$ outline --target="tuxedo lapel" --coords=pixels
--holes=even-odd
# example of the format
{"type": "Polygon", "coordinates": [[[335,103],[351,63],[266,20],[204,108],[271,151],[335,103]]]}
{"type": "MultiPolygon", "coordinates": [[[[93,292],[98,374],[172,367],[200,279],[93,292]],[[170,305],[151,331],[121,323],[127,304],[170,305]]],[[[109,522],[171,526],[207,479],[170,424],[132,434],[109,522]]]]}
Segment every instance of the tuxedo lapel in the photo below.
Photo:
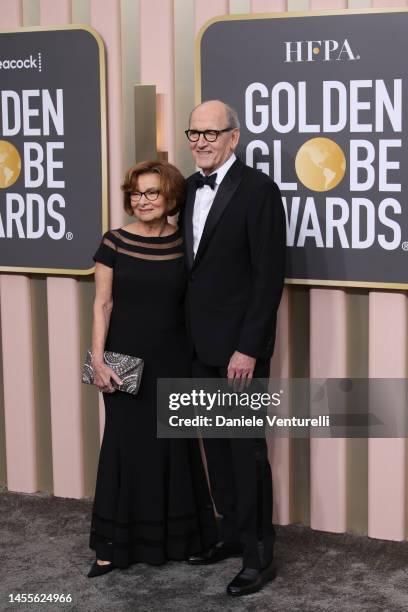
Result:
{"type": "MultiPolygon", "coordinates": [[[[207,218],[194,262],[195,267],[202,256],[223,213],[228,205],[240,182],[244,166],[238,158],[233,164],[225,176],[219,187],[207,218]]],[[[189,224],[191,228],[191,237],[192,235],[192,212],[189,224]]],[[[194,205],[194,196],[193,198],[193,207],[194,205]]]]}
{"type": "Polygon", "coordinates": [[[195,196],[196,191],[195,184],[193,180],[189,180],[188,184],[186,201],[184,211],[184,238],[186,247],[186,251],[188,267],[190,270],[193,266],[194,261],[193,240],[193,215],[195,196]]]}

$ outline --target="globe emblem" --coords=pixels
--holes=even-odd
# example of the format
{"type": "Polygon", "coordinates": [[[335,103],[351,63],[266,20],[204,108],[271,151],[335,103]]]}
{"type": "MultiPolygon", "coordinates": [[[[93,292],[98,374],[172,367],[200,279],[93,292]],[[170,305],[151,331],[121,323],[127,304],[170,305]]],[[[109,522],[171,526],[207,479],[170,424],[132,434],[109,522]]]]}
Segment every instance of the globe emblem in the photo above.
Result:
{"type": "Polygon", "coordinates": [[[15,146],[8,142],[0,139],[0,188],[7,188],[14,184],[19,177],[21,170],[21,159],[18,151],[15,146]]]}
{"type": "Polygon", "coordinates": [[[300,148],[297,153],[295,161],[295,168],[298,177],[305,187],[311,190],[319,192],[329,191],[337,186],[343,178],[346,170],[346,159],[343,151],[337,143],[330,139],[322,137],[317,137],[306,141],[300,148]]]}

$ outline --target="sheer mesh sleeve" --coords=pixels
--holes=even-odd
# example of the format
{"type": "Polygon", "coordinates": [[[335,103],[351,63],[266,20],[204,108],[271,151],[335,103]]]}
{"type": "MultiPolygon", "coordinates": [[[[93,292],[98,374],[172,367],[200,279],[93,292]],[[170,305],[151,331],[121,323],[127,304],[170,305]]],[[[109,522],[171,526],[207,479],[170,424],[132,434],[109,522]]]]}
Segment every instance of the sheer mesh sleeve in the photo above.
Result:
{"type": "Polygon", "coordinates": [[[112,239],[112,236],[110,232],[106,232],[103,237],[102,241],[98,249],[93,257],[94,261],[101,263],[107,266],[112,268],[115,266],[116,252],[116,246],[112,239]]]}

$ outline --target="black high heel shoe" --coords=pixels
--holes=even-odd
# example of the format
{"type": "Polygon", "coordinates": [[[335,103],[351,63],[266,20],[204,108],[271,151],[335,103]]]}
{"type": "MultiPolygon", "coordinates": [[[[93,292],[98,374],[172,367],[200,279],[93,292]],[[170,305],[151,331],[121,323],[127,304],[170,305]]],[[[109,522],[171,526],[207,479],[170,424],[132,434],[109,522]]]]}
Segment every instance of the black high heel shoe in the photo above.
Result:
{"type": "Polygon", "coordinates": [[[110,572],[115,568],[112,562],[108,564],[104,564],[102,565],[97,563],[97,560],[95,560],[91,567],[90,571],[87,575],[88,578],[91,578],[101,576],[110,572]]]}

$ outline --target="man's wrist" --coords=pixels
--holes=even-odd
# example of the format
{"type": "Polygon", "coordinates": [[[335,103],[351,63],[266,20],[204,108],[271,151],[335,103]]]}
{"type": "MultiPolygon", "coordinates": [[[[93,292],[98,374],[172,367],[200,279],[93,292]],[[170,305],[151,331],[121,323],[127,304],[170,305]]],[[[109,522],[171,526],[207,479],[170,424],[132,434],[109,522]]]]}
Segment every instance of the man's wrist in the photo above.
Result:
{"type": "Polygon", "coordinates": [[[258,359],[258,355],[256,351],[249,349],[245,347],[240,347],[236,349],[236,352],[238,352],[246,356],[254,358],[256,360],[258,359]]]}

